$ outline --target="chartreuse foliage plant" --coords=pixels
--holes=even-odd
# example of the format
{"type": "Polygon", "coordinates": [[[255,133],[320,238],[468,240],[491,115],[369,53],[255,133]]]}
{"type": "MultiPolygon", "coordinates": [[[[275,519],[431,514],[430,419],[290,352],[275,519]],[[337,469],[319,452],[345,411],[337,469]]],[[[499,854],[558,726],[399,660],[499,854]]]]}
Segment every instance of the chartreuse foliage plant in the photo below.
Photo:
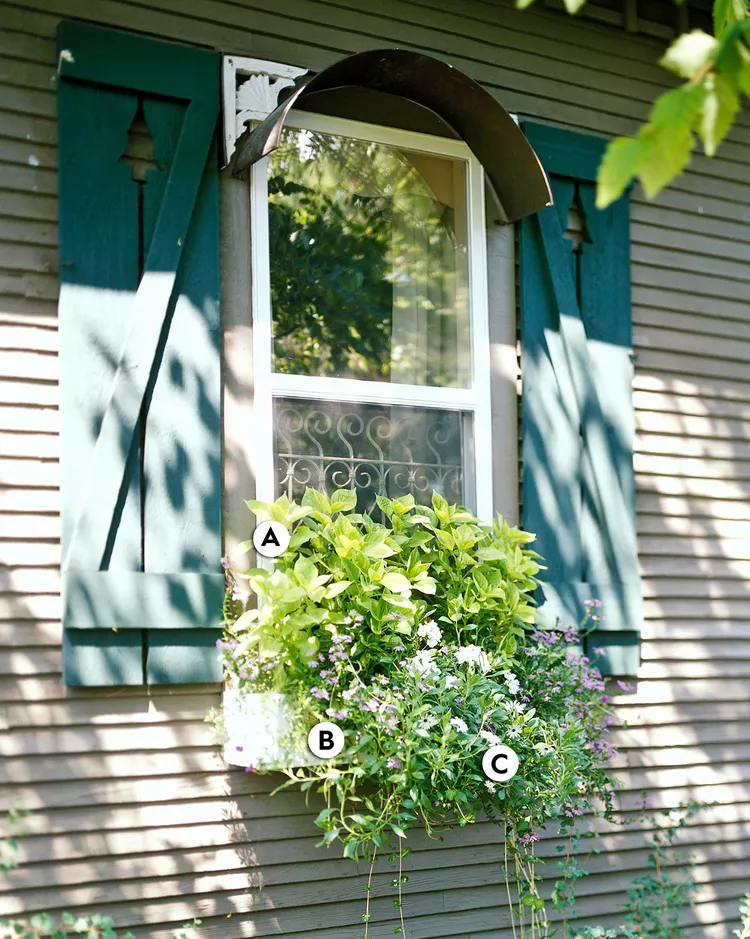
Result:
{"type": "MultiPolygon", "coordinates": [[[[278,691],[296,702],[298,718],[308,728],[321,721],[335,721],[345,733],[346,748],[338,759],[307,767],[287,767],[283,786],[322,793],[326,805],[315,820],[322,833],[320,845],[340,843],[345,857],[375,859],[379,852],[405,856],[401,846],[415,827],[430,835],[486,817],[500,825],[504,867],[517,921],[538,932],[547,920],[534,850],[542,827],[559,822],[566,838],[584,813],[610,813],[613,782],[604,765],[612,750],[605,738],[611,719],[601,675],[580,651],[578,629],[538,630],[533,596],[541,569],[539,557],[529,548],[534,536],[501,521],[485,526],[467,510],[433,494],[431,505],[417,505],[412,497],[376,500],[383,522],[355,512],[356,493],[345,489],[328,496],[308,488],[300,505],[283,496],[273,504],[247,503],[257,518],[280,521],[291,533],[289,549],[269,569],[229,572],[225,636],[219,643],[232,684],[242,692],[278,691]],[[511,746],[519,756],[520,770],[508,784],[487,780],[481,766],[483,753],[496,742],[511,746]]],[[[564,914],[569,904],[571,857],[552,901],[564,914]]],[[[599,618],[598,601],[590,602],[591,626],[599,618]]]]}

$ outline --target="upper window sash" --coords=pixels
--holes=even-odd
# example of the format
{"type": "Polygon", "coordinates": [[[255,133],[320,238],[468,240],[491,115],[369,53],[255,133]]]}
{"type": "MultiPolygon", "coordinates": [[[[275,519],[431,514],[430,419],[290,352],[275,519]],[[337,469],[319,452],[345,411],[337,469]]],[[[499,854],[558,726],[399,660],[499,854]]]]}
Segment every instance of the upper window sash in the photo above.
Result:
{"type": "Polygon", "coordinates": [[[493,513],[490,393],[490,368],[484,192],[484,171],[465,142],[311,113],[294,112],[287,118],[285,127],[359,139],[401,149],[460,160],[466,164],[470,354],[470,384],[467,389],[288,374],[273,371],[273,352],[268,195],[268,159],[263,159],[252,165],[250,182],[254,398],[255,432],[262,445],[256,465],[256,498],[272,502],[275,492],[275,473],[273,453],[273,399],[280,396],[378,403],[382,405],[418,405],[423,407],[452,408],[471,415],[475,442],[468,490],[472,491],[478,516],[489,522],[493,513]]]}

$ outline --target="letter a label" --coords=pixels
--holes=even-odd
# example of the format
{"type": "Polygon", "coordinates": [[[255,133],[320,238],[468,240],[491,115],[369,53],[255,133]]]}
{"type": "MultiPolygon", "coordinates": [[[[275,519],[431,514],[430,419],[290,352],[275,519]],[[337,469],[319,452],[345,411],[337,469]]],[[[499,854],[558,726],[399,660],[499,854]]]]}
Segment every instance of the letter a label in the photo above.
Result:
{"type": "Polygon", "coordinates": [[[278,557],[287,549],[290,539],[289,531],[282,523],[268,520],[258,525],[253,534],[253,543],[258,554],[265,557],[278,557]]]}

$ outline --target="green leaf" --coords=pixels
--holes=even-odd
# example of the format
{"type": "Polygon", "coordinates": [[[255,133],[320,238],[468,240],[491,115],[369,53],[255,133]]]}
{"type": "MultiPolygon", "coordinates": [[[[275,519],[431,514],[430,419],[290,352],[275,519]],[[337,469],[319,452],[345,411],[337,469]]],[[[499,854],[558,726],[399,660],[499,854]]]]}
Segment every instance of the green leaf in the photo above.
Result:
{"type": "Polygon", "coordinates": [[[310,558],[304,557],[299,557],[295,563],[294,568],[294,572],[299,582],[304,586],[310,585],[315,579],[318,573],[316,566],[310,558]]]}
{"type": "Polygon", "coordinates": [[[706,88],[707,92],[702,111],[699,130],[706,154],[710,157],[714,155],[719,144],[724,138],[733,124],[734,119],[740,108],[739,96],[733,84],[725,77],[717,72],[706,78],[706,88]]]}
{"type": "Polygon", "coordinates": [[[352,581],[345,580],[330,585],[327,589],[325,595],[326,599],[332,599],[334,598],[346,590],[351,585],[352,581]]]}
{"type": "Polygon", "coordinates": [[[694,142],[693,129],[699,118],[707,93],[705,83],[695,85],[685,85],[662,94],[655,103],[648,124],[640,130],[636,138],[618,138],[610,143],[600,166],[596,202],[598,208],[605,208],[621,195],[631,178],[638,175],[648,198],[652,198],[668,183],[683,170],[689,161],[694,142]]]}
{"type": "Polygon", "coordinates": [[[356,491],[352,489],[341,489],[335,491],[332,495],[330,501],[330,513],[351,511],[356,507],[357,499],[356,491]]]}
{"type": "Polygon", "coordinates": [[[366,557],[374,559],[383,559],[398,553],[396,549],[385,543],[387,532],[380,530],[368,534],[365,538],[361,550],[366,557]]]}
{"type": "Polygon", "coordinates": [[[675,40],[662,58],[660,64],[671,71],[684,78],[691,79],[710,62],[712,57],[718,46],[717,40],[702,30],[698,29],[684,34],[675,40]]]}
{"type": "Polygon", "coordinates": [[[573,14],[577,13],[584,5],[587,0],[564,0],[565,6],[568,13],[573,14]]]}
{"type": "Polygon", "coordinates": [[[314,822],[315,825],[321,826],[324,821],[332,814],[336,811],[336,807],[326,807],[320,811],[314,822]]]}
{"type": "Polygon", "coordinates": [[[447,511],[449,507],[447,502],[438,492],[433,492],[431,501],[433,508],[438,515],[447,511]]]}
{"type": "Polygon", "coordinates": [[[314,489],[308,487],[302,499],[302,505],[308,507],[321,514],[329,517],[332,513],[331,504],[326,495],[314,489]]]}
{"type": "Polygon", "coordinates": [[[409,593],[412,587],[411,583],[403,574],[396,572],[388,572],[382,579],[381,583],[386,589],[394,593],[409,593]]]}
{"type": "Polygon", "coordinates": [[[750,98],[750,63],[747,63],[738,74],[737,79],[740,89],[750,98]]]}
{"type": "Polygon", "coordinates": [[[413,584],[413,589],[425,594],[432,595],[436,594],[437,585],[435,580],[431,577],[423,575],[420,575],[413,584]]]}
{"type": "MultiPolygon", "coordinates": [[[[270,504],[257,500],[246,500],[245,503],[252,513],[257,517],[265,520],[269,520],[273,518],[273,512],[270,504]]],[[[245,542],[242,544],[251,544],[251,542],[245,542]]]]}
{"type": "Polygon", "coordinates": [[[713,19],[714,33],[716,37],[720,37],[727,27],[744,20],[748,18],[748,9],[744,0],[714,0],[713,9],[713,19]]]}
{"type": "Polygon", "coordinates": [[[652,198],[666,185],[685,168],[689,161],[694,142],[693,128],[700,114],[707,92],[704,84],[692,86],[688,85],[667,91],[658,98],[654,106],[649,123],[640,131],[639,136],[648,146],[641,159],[639,176],[647,197],[652,198]]]}
{"type": "Polygon", "coordinates": [[[453,550],[455,546],[454,538],[451,532],[440,529],[436,529],[435,534],[441,546],[449,551],[453,550]]]}
{"type": "Polygon", "coordinates": [[[388,518],[390,518],[394,515],[391,500],[386,497],[381,495],[376,495],[376,503],[381,512],[388,518]]]}
{"type": "Polygon", "coordinates": [[[310,528],[304,527],[298,527],[290,538],[289,548],[292,550],[296,550],[309,541],[314,537],[314,533],[310,528]]]}

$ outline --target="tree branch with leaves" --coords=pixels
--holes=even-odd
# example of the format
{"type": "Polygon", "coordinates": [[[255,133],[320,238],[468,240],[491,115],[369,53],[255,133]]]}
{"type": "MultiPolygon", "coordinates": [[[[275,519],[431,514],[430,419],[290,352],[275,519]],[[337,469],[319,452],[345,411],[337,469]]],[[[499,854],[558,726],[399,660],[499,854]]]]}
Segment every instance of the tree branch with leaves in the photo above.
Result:
{"type": "MultiPolygon", "coordinates": [[[[713,35],[699,29],[681,35],[672,43],[659,64],[684,80],[682,84],[663,93],[655,101],[647,121],[634,136],[618,137],[609,143],[598,172],[597,191],[597,208],[604,208],[619,198],[634,179],[638,179],[648,199],[652,199],[689,165],[697,137],[702,144],[705,155],[712,157],[732,126],[741,107],[743,96],[750,98],[750,0],[713,0],[713,35]]],[[[585,0],[564,0],[568,12],[577,13],[585,4],[585,0]]],[[[517,8],[528,8],[535,0],[517,0],[517,8]]]]}

